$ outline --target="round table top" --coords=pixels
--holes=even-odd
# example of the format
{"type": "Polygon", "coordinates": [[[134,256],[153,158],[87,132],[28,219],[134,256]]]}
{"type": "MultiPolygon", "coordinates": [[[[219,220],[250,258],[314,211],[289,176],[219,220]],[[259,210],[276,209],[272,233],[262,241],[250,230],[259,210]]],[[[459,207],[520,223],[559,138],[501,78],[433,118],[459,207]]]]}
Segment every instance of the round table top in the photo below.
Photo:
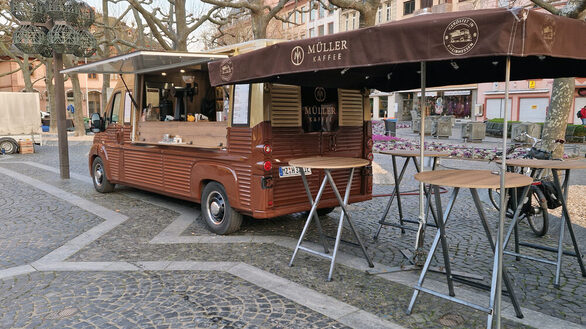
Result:
{"type": "MultiPolygon", "coordinates": [[[[549,160],[527,159],[508,159],[506,162],[507,165],[519,167],[523,167],[543,169],[555,169],[559,170],[580,169],[586,169],[586,160],[562,160],[564,161],[556,160],[549,160]]],[[[501,163],[500,159],[497,163],[501,163]]]]}
{"type": "MultiPolygon", "coordinates": [[[[397,156],[408,157],[416,157],[420,156],[420,150],[387,150],[385,151],[380,151],[377,153],[384,154],[397,156]]],[[[424,156],[427,157],[447,157],[451,155],[452,154],[448,152],[434,151],[425,150],[424,152],[424,156]]]]}
{"type": "MultiPolygon", "coordinates": [[[[500,188],[500,174],[494,174],[488,170],[437,170],[435,171],[427,171],[418,173],[413,177],[421,182],[434,185],[443,186],[465,188],[500,188]]],[[[532,178],[524,175],[506,172],[505,188],[521,187],[529,185],[533,182],[532,178]]]]}
{"type": "Polygon", "coordinates": [[[294,159],[288,162],[292,166],[304,168],[319,169],[347,169],[361,167],[369,165],[370,162],[368,160],[359,158],[343,157],[310,157],[294,159]]]}

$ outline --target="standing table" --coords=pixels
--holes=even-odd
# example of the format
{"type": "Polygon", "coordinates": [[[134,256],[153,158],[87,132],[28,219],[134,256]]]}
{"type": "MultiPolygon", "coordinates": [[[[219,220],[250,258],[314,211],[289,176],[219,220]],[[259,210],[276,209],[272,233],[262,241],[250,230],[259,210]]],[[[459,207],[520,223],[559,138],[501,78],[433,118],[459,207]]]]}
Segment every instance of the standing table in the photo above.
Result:
{"type": "MultiPolygon", "coordinates": [[[[388,151],[382,151],[379,153],[383,154],[392,155],[393,174],[395,186],[380,220],[379,221],[379,227],[373,239],[377,239],[383,226],[386,225],[401,228],[401,232],[404,233],[406,229],[418,231],[418,235],[423,233],[420,231],[424,229],[421,225],[418,228],[413,228],[405,225],[404,222],[422,224],[418,221],[404,218],[403,214],[400,191],[400,185],[409,162],[412,161],[415,167],[417,172],[421,171],[420,167],[417,161],[417,157],[420,156],[420,150],[392,150],[388,151]],[[385,221],[394,200],[396,195],[399,214],[399,224],[385,221]],[[401,157],[405,158],[405,161],[399,174],[398,175],[396,157],[401,157]]],[[[450,156],[450,153],[444,152],[428,151],[424,151],[424,156],[433,158],[432,170],[436,169],[438,158],[450,156]]],[[[432,216],[436,216],[433,212],[432,216]]],[[[427,223],[423,223],[424,226],[427,223]]]]}
{"type": "MultiPolygon", "coordinates": [[[[518,159],[507,160],[507,166],[511,166],[529,168],[536,170],[550,169],[552,172],[554,186],[562,204],[562,219],[560,222],[559,237],[557,249],[545,246],[529,244],[521,244],[533,248],[557,253],[557,259],[555,262],[550,260],[524,255],[517,252],[504,251],[505,255],[506,254],[556,266],[556,270],[554,286],[559,288],[560,282],[561,267],[563,254],[567,254],[576,258],[580,268],[582,276],[586,278],[586,271],[575,235],[572,227],[571,220],[567,207],[566,201],[568,193],[568,188],[571,169],[586,169],[586,160],[566,160],[568,161],[554,160],[518,159]],[[565,231],[564,224],[566,224],[574,248],[574,252],[564,251],[563,246],[564,235],[565,231]],[[561,185],[558,173],[559,169],[565,171],[565,180],[561,185]]],[[[519,219],[519,215],[523,202],[521,202],[515,213],[513,222],[508,231],[503,244],[506,247],[512,232],[519,219]]],[[[524,200],[527,196],[530,188],[526,187],[523,191],[520,200],[524,200]]],[[[515,245],[515,250],[518,251],[518,245],[515,245]]]]}
{"type": "MultiPolygon", "coordinates": [[[[482,188],[500,188],[500,176],[487,170],[442,170],[418,173],[414,176],[418,181],[432,185],[434,191],[436,204],[438,229],[424,265],[408,308],[407,314],[411,313],[419,292],[424,292],[462,304],[484,312],[488,313],[487,329],[491,327],[494,310],[497,284],[498,260],[499,255],[495,246],[477,189],[482,188]],[[453,208],[454,203],[460,188],[469,188],[484,230],[494,254],[494,258],[489,303],[488,307],[472,303],[455,297],[453,285],[452,271],[449,259],[449,251],[446,236],[446,223],[453,208]],[[445,294],[423,287],[424,280],[440,241],[442,246],[443,259],[446,273],[449,295],[445,294]],[[454,188],[446,209],[443,213],[439,191],[439,186],[446,186],[454,188]]],[[[528,186],[532,183],[532,178],[514,173],[506,173],[506,183],[505,188],[512,188],[528,186]]],[[[523,317],[517,298],[507,272],[503,266],[502,277],[518,317],[523,317]]]]}
{"type": "Polygon", "coordinates": [[[338,249],[342,234],[344,218],[346,219],[370,267],[375,267],[372,262],[361,239],[356,231],[346,207],[348,203],[355,168],[359,168],[369,165],[370,161],[358,158],[336,157],[308,157],[291,160],[289,164],[296,167],[315,169],[323,169],[325,174],[315,200],[313,200],[305,174],[304,170],[300,170],[301,176],[310,202],[312,206],[301,234],[292,256],[289,266],[292,266],[298,250],[302,250],[331,260],[329,273],[327,281],[331,281],[338,249]],[[335,195],[342,210],[339,220],[333,253],[332,255],[327,255],[328,251],[323,234],[317,213],[317,207],[324,191],[327,181],[329,183],[335,195]],[[318,226],[321,240],[324,245],[324,253],[302,246],[302,242],[312,219],[315,219],[318,226]],[[345,192],[344,199],[342,199],[331,174],[331,170],[342,170],[344,169],[349,170],[349,176],[345,192]]]}

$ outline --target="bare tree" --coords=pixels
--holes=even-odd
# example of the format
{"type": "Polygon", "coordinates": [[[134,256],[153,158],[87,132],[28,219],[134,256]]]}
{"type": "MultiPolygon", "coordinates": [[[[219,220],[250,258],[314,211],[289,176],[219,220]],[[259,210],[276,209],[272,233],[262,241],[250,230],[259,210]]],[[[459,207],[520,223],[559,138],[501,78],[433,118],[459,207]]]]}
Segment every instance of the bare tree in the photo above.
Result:
{"type": "MultiPolygon", "coordinates": [[[[365,0],[361,1],[349,0],[329,0],[329,3],[333,5],[342,9],[348,9],[355,10],[359,12],[359,27],[362,28],[376,25],[376,21],[377,13],[379,8],[382,4],[382,0],[365,0]]],[[[321,4],[325,6],[326,4],[320,0],[321,4]]]]}
{"type": "MultiPolygon", "coordinates": [[[[86,133],[85,129],[82,102],[82,93],[79,79],[77,74],[69,74],[69,78],[71,79],[74,101],[73,108],[74,106],[73,120],[75,131],[75,136],[84,136],[86,133]]],[[[68,55],[64,57],[64,64],[66,68],[72,67],[78,64],[76,63],[74,55],[68,55]]]]}
{"type": "Polygon", "coordinates": [[[264,0],[251,0],[247,1],[241,0],[202,0],[202,2],[223,8],[231,8],[247,12],[250,16],[252,28],[252,35],[253,39],[263,39],[267,37],[267,29],[271,20],[274,19],[283,20],[287,21],[288,20],[278,15],[280,11],[284,8],[286,4],[293,0],[279,0],[273,7],[266,5],[264,0]]]}
{"type": "Polygon", "coordinates": [[[168,10],[165,11],[158,7],[152,7],[152,0],[127,0],[130,4],[140,15],[144,20],[153,36],[164,50],[170,50],[187,51],[191,36],[198,28],[212,17],[220,8],[217,5],[207,9],[200,8],[201,13],[189,13],[186,5],[188,0],[168,0],[168,10]]]}
{"type": "MultiPolygon", "coordinates": [[[[553,83],[551,101],[549,109],[547,113],[542,136],[544,148],[550,151],[554,149],[556,144],[555,139],[564,139],[568,118],[572,112],[572,106],[575,87],[575,78],[556,78],[553,83]]],[[[533,3],[555,15],[584,20],[586,13],[586,0],[570,0],[562,7],[557,7],[551,3],[541,0],[531,0],[533,3]]],[[[561,157],[563,154],[563,147],[559,147],[554,152],[554,157],[561,157]]]]}

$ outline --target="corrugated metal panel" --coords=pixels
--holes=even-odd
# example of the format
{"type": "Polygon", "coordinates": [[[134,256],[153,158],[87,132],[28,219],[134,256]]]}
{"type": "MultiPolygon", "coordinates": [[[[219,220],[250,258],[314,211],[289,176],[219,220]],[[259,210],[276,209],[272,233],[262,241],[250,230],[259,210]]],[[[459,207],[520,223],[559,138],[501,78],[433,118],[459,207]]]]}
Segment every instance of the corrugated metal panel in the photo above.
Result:
{"type": "Polygon", "coordinates": [[[105,138],[104,138],[108,159],[109,167],[109,175],[112,180],[120,180],[120,169],[119,171],[121,156],[121,151],[120,146],[117,141],[117,129],[113,127],[106,129],[105,138]]]}
{"type": "Polygon", "coordinates": [[[270,115],[272,127],[297,127],[301,126],[301,95],[299,86],[284,85],[278,84],[273,84],[271,88],[271,104],[270,115]]]}
{"type": "MultiPolygon", "coordinates": [[[[288,166],[288,163],[291,159],[310,156],[316,156],[320,154],[321,144],[320,134],[308,134],[303,132],[301,127],[290,128],[280,127],[272,127],[272,143],[273,149],[272,154],[274,159],[280,161],[274,163],[275,169],[274,177],[276,177],[273,189],[273,200],[276,207],[308,203],[308,201],[301,177],[278,178],[278,166],[288,166]]],[[[321,182],[319,171],[315,171],[312,175],[307,176],[310,189],[315,197],[321,182]]]]}
{"type": "Polygon", "coordinates": [[[340,126],[363,126],[363,100],[361,92],[357,90],[352,90],[338,89],[339,96],[340,112],[339,122],[340,126]]]}
{"type": "MultiPolygon", "coordinates": [[[[238,154],[246,156],[250,156],[252,153],[253,134],[251,128],[246,128],[230,127],[228,130],[228,149],[231,154],[238,154]]],[[[244,161],[241,163],[233,163],[232,165],[237,174],[239,195],[241,206],[245,208],[251,206],[251,194],[252,166],[244,161]]]]}
{"type": "Polygon", "coordinates": [[[163,185],[162,154],[157,153],[129,150],[125,150],[124,173],[126,182],[135,185],[158,189],[162,189],[163,185]]]}
{"type": "Polygon", "coordinates": [[[163,180],[166,193],[167,192],[188,196],[191,194],[191,170],[194,164],[193,158],[185,156],[176,156],[164,154],[163,157],[163,180]]]}

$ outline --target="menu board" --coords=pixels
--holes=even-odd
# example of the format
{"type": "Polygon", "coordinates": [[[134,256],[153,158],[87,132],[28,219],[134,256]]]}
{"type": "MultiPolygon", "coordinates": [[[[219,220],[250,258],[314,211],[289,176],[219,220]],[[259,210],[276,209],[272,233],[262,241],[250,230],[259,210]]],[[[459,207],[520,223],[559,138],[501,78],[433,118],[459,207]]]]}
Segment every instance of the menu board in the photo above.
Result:
{"type": "Polygon", "coordinates": [[[250,94],[250,84],[236,84],[234,90],[234,98],[232,120],[232,125],[249,125],[249,116],[250,94]]]}

